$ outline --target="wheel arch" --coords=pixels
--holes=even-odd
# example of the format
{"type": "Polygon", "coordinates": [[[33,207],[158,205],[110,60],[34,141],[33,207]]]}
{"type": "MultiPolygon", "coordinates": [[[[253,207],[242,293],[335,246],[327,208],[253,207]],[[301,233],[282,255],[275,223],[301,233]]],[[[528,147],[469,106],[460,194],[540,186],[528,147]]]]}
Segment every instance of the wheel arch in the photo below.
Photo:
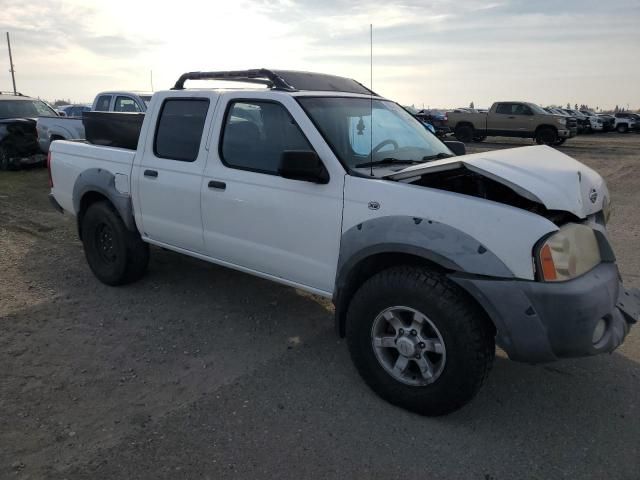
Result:
{"type": "MultiPolygon", "coordinates": [[[[342,337],[345,333],[346,311],[353,296],[361,285],[375,274],[392,266],[404,265],[421,266],[447,274],[452,272],[478,274],[500,278],[514,278],[513,273],[496,255],[472,237],[446,224],[414,217],[391,216],[371,219],[348,230],[343,234],[333,297],[335,308],[335,325],[337,333],[342,337]],[[386,238],[385,242],[380,242],[380,238],[386,238]]],[[[470,294],[472,302],[477,303],[470,294]]]]}
{"type": "Polygon", "coordinates": [[[558,130],[556,126],[549,124],[540,124],[542,125],[538,125],[535,131],[536,135],[540,130],[545,129],[553,129],[556,133],[557,135],[558,130]]]}
{"type": "Polygon", "coordinates": [[[116,211],[123,221],[127,229],[133,232],[137,232],[137,228],[133,212],[133,207],[130,195],[119,192],[115,185],[115,175],[103,169],[90,169],[81,173],[75,183],[73,193],[73,206],[76,213],[78,232],[79,237],[81,238],[81,227],[84,216],[89,206],[98,201],[107,201],[116,211]]]}

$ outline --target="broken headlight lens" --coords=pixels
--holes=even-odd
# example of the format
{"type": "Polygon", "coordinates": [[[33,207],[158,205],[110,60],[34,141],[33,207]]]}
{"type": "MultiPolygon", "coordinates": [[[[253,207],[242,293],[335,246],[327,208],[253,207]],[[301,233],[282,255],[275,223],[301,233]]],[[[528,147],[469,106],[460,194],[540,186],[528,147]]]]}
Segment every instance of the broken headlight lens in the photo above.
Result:
{"type": "Polygon", "coordinates": [[[601,262],[600,249],[595,233],[590,227],[580,224],[570,223],[561,227],[559,231],[547,238],[538,251],[538,259],[541,270],[541,277],[546,281],[565,281],[579,276],[589,271],[601,262]]]}

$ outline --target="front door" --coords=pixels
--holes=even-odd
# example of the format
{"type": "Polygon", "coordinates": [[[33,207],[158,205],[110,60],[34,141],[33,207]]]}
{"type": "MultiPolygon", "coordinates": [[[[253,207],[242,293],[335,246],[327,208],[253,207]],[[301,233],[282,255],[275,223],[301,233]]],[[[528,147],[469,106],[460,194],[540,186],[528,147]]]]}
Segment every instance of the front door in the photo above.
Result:
{"type": "Polygon", "coordinates": [[[344,171],[337,161],[329,162],[325,161],[330,152],[293,98],[282,96],[281,103],[258,96],[250,99],[236,99],[229,97],[220,104],[227,112],[212,133],[220,139],[220,148],[211,150],[204,177],[202,199],[205,246],[209,255],[217,260],[322,292],[331,292],[333,288],[339,250],[343,196],[344,171]],[[315,150],[329,171],[330,181],[326,184],[282,178],[278,173],[280,158],[284,150],[315,150]],[[303,121],[315,138],[306,138],[299,126],[303,121]]]}

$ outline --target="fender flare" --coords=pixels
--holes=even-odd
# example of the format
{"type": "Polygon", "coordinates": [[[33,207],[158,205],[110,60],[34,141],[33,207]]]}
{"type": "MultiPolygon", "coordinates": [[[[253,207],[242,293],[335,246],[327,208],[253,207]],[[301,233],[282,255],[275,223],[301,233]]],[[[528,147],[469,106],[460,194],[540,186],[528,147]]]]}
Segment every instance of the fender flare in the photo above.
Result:
{"type": "Polygon", "coordinates": [[[371,219],[355,226],[343,233],[340,246],[340,252],[333,298],[333,302],[336,308],[336,329],[340,336],[344,336],[344,325],[348,305],[359,284],[357,280],[358,270],[365,260],[381,254],[404,254],[419,258],[446,271],[500,278],[515,278],[513,272],[491,251],[470,235],[443,223],[422,218],[405,216],[388,216],[371,219]]]}
{"type": "Polygon", "coordinates": [[[133,232],[137,232],[137,227],[135,221],[131,196],[127,193],[122,193],[118,191],[115,185],[115,175],[109,171],[99,168],[94,168],[83,171],[76,180],[73,190],[73,206],[77,216],[79,235],[82,218],[82,200],[86,194],[93,192],[97,193],[107,198],[112,204],[122,219],[127,229],[133,232]]]}

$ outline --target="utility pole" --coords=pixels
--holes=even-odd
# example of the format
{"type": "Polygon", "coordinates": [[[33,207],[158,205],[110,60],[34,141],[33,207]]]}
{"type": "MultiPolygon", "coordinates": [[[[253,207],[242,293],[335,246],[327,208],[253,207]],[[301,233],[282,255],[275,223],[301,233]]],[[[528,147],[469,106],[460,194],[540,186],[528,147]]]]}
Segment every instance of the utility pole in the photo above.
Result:
{"type": "Polygon", "coordinates": [[[6,35],[8,47],[9,56],[10,64],[10,71],[12,78],[13,87],[14,95],[18,94],[17,93],[15,79],[15,72],[13,63],[12,58],[11,46],[10,41],[9,32],[6,32],[6,35]]]}

